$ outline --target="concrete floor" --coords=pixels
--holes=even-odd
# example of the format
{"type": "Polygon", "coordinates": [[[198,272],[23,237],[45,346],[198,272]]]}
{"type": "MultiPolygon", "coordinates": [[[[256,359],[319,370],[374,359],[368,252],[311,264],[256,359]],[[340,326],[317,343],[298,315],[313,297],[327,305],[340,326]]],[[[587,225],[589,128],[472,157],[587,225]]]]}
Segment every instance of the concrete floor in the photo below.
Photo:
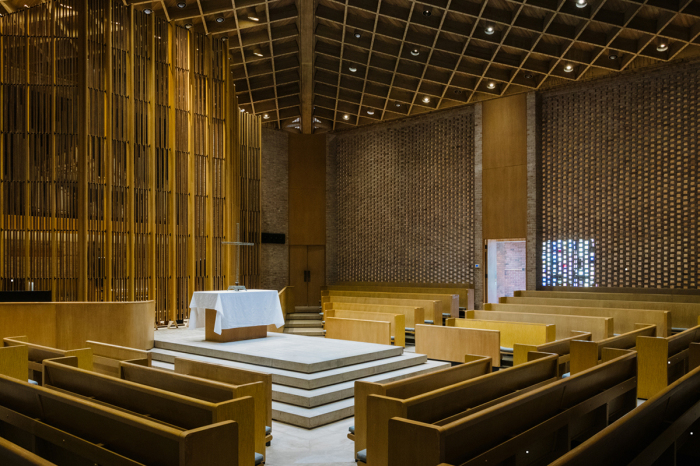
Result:
{"type": "Polygon", "coordinates": [[[272,429],[273,439],[271,446],[267,448],[266,466],[284,466],[296,464],[323,466],[345,466],[356,465],[354,458],[354,443],[347,438],[348,428],[354,424],[354,417],[309,430],[273,421],[272,429]]]}

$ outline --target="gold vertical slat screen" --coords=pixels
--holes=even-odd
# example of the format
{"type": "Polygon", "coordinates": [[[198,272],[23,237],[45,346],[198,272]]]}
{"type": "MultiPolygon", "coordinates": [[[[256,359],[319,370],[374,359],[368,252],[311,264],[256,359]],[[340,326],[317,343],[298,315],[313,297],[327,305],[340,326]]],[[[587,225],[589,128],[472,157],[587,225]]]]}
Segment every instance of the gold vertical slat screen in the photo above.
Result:
{"type": "Polygon", "coordinates": [[[256,243],[256,247],[241,248],[242,282],[251,289],[259,285],[260,237],[260,117],[238,113],[229,67],[227,43],[167,23],[121,3],[104,0],[66,0],[47,2],[0,18],[0,290],[51,290],[56,301],[87,300],[156,300],[156,321],[160,323],[187,318],[193,289],[224,289],[233,282],[235,251],[221,245],[222,240],[235,240],[235,223],[241,222],[241,239],[256,243]],[[86,274],[80,277],[80,257],[87,258],[86,274]],[[81,193],[86,192],[87,203],[80,205],[81,193]],[[86,276],[84,290],[78,283],[86,276]]]}

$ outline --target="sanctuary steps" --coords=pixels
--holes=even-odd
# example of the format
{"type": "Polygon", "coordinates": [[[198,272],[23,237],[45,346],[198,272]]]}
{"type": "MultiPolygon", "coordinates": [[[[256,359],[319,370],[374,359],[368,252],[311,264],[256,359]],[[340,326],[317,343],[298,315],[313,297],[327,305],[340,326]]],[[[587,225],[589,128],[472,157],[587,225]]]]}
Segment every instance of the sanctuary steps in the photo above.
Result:
{"type": "Polygon", "coordinates": [[[284,333],[298,335],[320,337],[326,336],[323,327],[321,308],[318,306],[296,306],[294,312],[287,312],[284,333]]]}

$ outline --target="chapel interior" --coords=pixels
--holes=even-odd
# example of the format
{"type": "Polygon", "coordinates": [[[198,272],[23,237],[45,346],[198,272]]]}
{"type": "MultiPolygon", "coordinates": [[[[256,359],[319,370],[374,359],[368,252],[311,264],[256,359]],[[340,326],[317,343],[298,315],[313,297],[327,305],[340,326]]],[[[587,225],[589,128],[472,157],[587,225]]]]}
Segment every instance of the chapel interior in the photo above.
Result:
{"type": "Polygon", "coordinates": [[[700,466],[700,0],[0,0],[0,466],[700,466]]]}

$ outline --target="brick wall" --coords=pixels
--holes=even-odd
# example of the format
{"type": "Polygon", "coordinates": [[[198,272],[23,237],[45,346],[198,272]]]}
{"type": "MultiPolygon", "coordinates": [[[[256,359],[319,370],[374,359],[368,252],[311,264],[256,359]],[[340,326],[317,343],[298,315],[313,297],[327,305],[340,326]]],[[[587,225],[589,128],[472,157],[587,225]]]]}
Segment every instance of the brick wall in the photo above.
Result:
{"type": "MultiPolygon", "coordinates": [[[[288,243],[288,133],[269,129],[262,129],[262,148],[261,152],[262,164],[261,195],[261,215],[262,231],[268,233],[282,233],[287,236],[286,243],[288,243]]],[[[263,244],[261,250],[261,288],[280,290],[289,282],[289,253],[287,244],[263,244]]]]}
{"type": "Polygon", "coordinates": [[[526,242],[522,241],[496,242],[497,252],[497,277],[498,297],[512,297],[514,291],[525,289],[526,283],[526,242]]]}

